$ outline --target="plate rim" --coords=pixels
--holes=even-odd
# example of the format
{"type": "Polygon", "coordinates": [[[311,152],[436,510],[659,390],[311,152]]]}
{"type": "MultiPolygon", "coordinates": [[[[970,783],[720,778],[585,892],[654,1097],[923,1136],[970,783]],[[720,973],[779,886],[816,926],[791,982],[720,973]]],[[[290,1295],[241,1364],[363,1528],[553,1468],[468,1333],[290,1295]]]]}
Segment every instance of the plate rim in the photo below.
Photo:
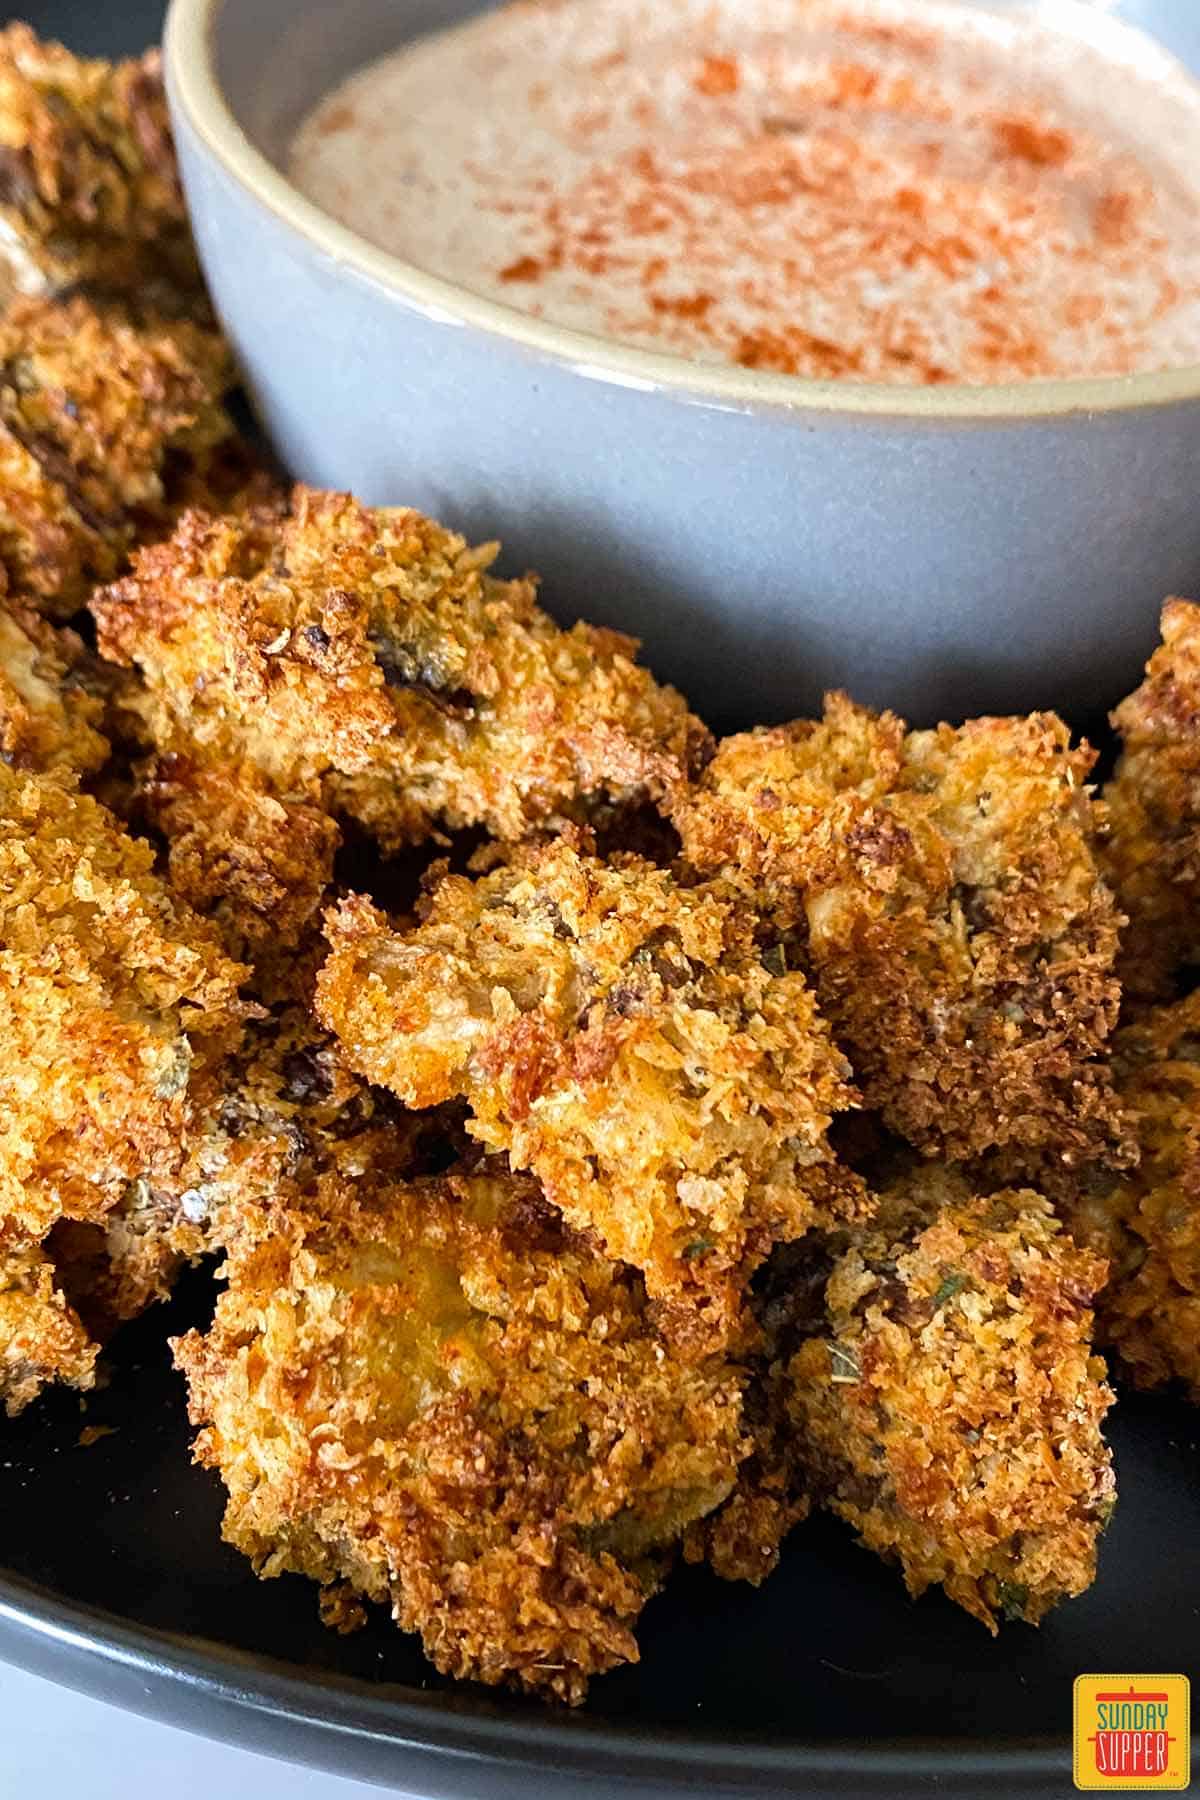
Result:
{"type": "Polygon", "coordinates": [[[218,1737],[231,1719],[263,1749],[261,1729],[277,1733],[266,1753],[304,1762],[304,1739],[324,1734],[331,1748],[350,1739],[373,1752],[373,1766],[406,1758],[433,1765],[503,1768],[512,1773],[588,1778],[648,1793],[673,1793],[704,1780],[753,1794],[802,1777],[854,1783],[855,1794],[901,1796],[953,1775],[958,1791],[1059,1791],[1070,1768],[1070,1734],[993,1739],[984,1747],[963,1738],[778,1740],[725,1736],[633,1721],[621,1725],[580,1712],[531,1711],[507,1719],[480,1689],[455,1692],[396,1683],[376,1692],[360,1679],[325,1670],[302,1670],[261,1653],[243,1651],[209,1638],[138,1625],[110,1611],[73,1601],[0,1565],[0,1659],[107,1700],[110,1679],[130,1674],[145,1680],[143,1712],[164,1722],[218,1737]],[[192,1720],[180,1720],[189,1698],[198,1702],[192,1720]]]}

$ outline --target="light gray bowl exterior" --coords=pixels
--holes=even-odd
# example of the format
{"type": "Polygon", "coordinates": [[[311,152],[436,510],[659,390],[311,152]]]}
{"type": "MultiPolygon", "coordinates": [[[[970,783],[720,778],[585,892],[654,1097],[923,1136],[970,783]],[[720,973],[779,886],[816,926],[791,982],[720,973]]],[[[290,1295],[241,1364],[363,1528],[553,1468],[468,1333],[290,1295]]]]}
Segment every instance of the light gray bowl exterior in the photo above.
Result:
{"type": "MultiPolygon", "coordinates": [[[[415,504],[476,538],[503,537],[505,570],[538,569],[550,610],[624,628],[644,639],[646,659],[718,726],[809,712],[832,685],[920,721],[1046,706],[1092,721],[1138,678],[1165,594],[1200,592],[1200,400],[1045,418],[929,418],[843,413],[801,404],[735,410],[666,388],[644,391],[420,306],[319,248],[220,165],[181,106],[175,107],[181,161],[204,264],[260,415],[290,470],[309,482],[352,489],[369,502],[415,504]]],[[[460,0],[338,0],[225,0],[214,29],[219,74],[238,120],[256,146],[278,164],[295,123],[320,93],[371,56],[476,9],[460,0]]],[[[1131,3],[1124,9],[1200,63],[1200,6],[1131,3]]]]}

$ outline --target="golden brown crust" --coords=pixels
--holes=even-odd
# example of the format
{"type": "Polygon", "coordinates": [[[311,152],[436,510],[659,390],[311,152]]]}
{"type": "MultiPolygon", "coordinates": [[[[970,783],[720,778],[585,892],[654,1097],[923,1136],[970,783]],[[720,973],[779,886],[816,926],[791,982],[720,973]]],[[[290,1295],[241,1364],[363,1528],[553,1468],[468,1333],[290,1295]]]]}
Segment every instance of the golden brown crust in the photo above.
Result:
{"type": "Polygon", "coordinates": [[[1162,642],[1147,665],[1146,679],[1113,713],[1113,723],[1123,738],[1123,754],[1104,794],[1110,827],[1103,849],[1103,868],[1129,921],[1123,936],[1119,970],[1127,993],[1136,999],[1171,999],[1178,967],[1200,957],[1200,606],[1177,599],[1166,602],[1162,614],[1162,642]]]}
{"type": "Polygon", "coordinates": [[[403,1184],[325,1178],[316,1188],[263,1209],[258,1227],[235,1245],[212,1331],[176,1341],[176,1359],[188,1378],[198,1460],[219,1470],[230,1492],[223,1532],[267,1577],[291,1569],[390,1604],[402,1629],[420,1631],[428,1655],[442,1672],[579,1701],[590,1675],[638,1657],[632,1629],[667,1549],[686,1525],[728,1494],[742,1450],[739,1373],[721,1359],[679,1366],[654,1328],[640,1279],[597,1256],[544,1205],[533,1183],[516,1178],[458,1177],[403,1184]]]}
{"type": "Polygon", "coordinates": [[[1047,1201],[1029,1191],[1006,1190],[981,1200],[955,1173],[929,1168],[882,1195],[879,1221],[849,1235],[825,1287],[825,1325],[803,1343],[786,1368],[787,1405],[794,1445],[813,1495],[854,1526],[865,1546],[899,1563],[914,1597],[933,1583],[995,1631],[997,1613],[1035,1623],[1059,1600],[1083,1592],[1094,1577],[1098,1538],[1111,1513],[1116,1488],[1099,1425],[1112,1400],[1101,1359],[1091,1353],[1092,1297],[1104,1280],[1105,1264],[1062,1232],[1047,1201]]]}
{"type": "Polygon", "coordinates": [[[76,57],[59,44],[40,40],[24,23],[12,23],[0,35],[0,306],[20,294],[54,294],[84,284],[100,293],[126,293],[172,309],[203,307],[203,292],[174,155],[157,50],[118,64],[76,57]]]}
{"type": "Polygon", "coordinates": [[[487,573],[496,546],[477,549],[411,510],[365,508],[347,496],[297,488],[289,509],[259,508],[234,521],[189,514],[170,542],[142,551],[131,574],[94,601],[102,654],[143,671],[148,691],[146,730],[158,750],[257,771],[274,795],[354,818],[389,851],[447,829],[483,825],[495,836],[514,839],[595,797],[661,799],[684,781],[706,737],[681,698],[635,665],[633,641],[582,625],[562,631],[537,607],[532,581],[498,582],[487,573]]]}
{"type": "Polygon", "coordinates": [[[0,321],[0,557],[12,594],[54,617],[65,618],[84,604],[93,585],[117,575],[136,539],[168,531],[178,509],[184,478],[194,482],[232,437],[233,427],[220,401],[232,382],[232,363],[220,337],[185,322],[135,327],[115,313],[102,314],[79,297],[64,302],[24,301],[0,321]]]}
{"type": "Polygon", "coordinates": [[[0,1402],[9,1417],[17,1416],[49,1383],[58,1382],[83,1390],[93,1387],[97,1348],[58,1288],[51,1262],[37,1244],[0,1250],[0,1402]]]}
{"type": "Polygon", "coordinates": [[[197,911],[215,921],[231,954],[252,962],[262,955],[297,948],[313,928],[332,875],[340,834],[334,821],[316,806],[278,800],[255,778],[177,754],[152,759],[139,770],[136,803],[145,817],[168,840],[170,885],[197,911]]]}
{"type": "Polygon", "coordinates": [[[1140,1149],[1140,1166],[1125,1173],[1096,1168],[1081,1172],[1056,1198],[1076,1237],[1109,1260],[1110,1278],[1097,1304],[1100,1339],[1117,1353],[1123,1372],[1136,1386],[1150,1388],[1178,1379],[1200,1404],[1200,994],[1199,990],[1175,1005],[1147,1008],[1121,1029],[1114,1042],[1114,1065],[1121,1099],[1128,1109],[1140,1149]]]}
{"type": "Polygon", "coordinates": [[[153,873],[150,847],[127,836],[103,806],[45,777],[21,776],[0,764],[0,1233],[40,1236],[60,1216],[99,1220],[115,1206],[128,1183],[175,1169],[180,1159],[198,1079],[238,1040],[245,1010],[237,989],[245,971],[222,954],[213,931],[174,898],[153,873]]]}
{"type": "Polygon", "coordinates": [[[313,1021],[306,1002],[282,998],[247,1023],[241,1045],[200,1083],[194,1099],[183,1159],[164,1176],[133,1181],[100,1224],[59,1223],[51,1238],[52,1250],[65,1290],[94,1335],[105,1341],[116,1326],[168,1295],[182,1266],[254,1229],[264,1206],[276,1193],[335,1169],[349,1181],[369,1169],[373,1177],[416,1174],[448,1165],[463,1143],[459,1121],[444,1112],[407,1116],[390,1095],[374,1090],[347,1069],[329,1036],[313,1021]]]}
{"type": "Polygon", "coordinates": [[[11,768],[51,774],[69,784],[98,771],[108,758],[109,745],[102,733],[105,705],[88,684],[88,660],[83,644],[72,631],[55,629],[30,609],[0,600],[0,759],[11,768]]]}
{"type": "Polygon", "coordinates": [[[744,1282],[775,1241],[800,1236],[815,1221],[862,1205],[861,1185],[836,1163],[825,1137],[832,1114],[854,1103],[844,1061],[832,1045],[805,981],[755,941],[756,920],[737,895],[716,885],[681,889],[668,873],[631,857],[607,865],[561,841],[534,847],[479,882],[448,875],[432,890],[419,929],[398,931],[367,901],[352,896],[326,919],[332,952],[318,979],[317,1012],[336,1034],[351,1065],[416,1108],[464,1097],[474,1137],[534,1173],[574,1227],[593,1230],[610,1254],[643,1270],[652,1295],[678,1304],[678,1329],[721,1337],[738,1328],[744,1282]]]}
{"type": "Polygon", "coordinates": [[[1053,715],[971,721],[960,728],[906,733],[901,721],[832,695],[823,720],[752,732],[727,740],[675,813],[686,857],[695,868],[741,884],[803,943],[821,1004],[854,1067],[866,1104],[923,1152],[962,1159],[997,1145],[1051,1143],[1077,1162],[1119,1132],[1103,1057],[1117,1011],[1117,913],[1095,866],[1087,777],[1093,758],[1053,715]]]}
{"type": "Polygon", "coordinates": [[[777,1247],[757,1274],[747,1302],[751,1318],[741,1355],[745,1371],[744,1418],[752,1449],[739,1468],[736,1487],[724,1505],[688,1529],[684,1546],[685,1559],[692,1563],[707,1563],[721,1579],[760,1585],[777,1568],[783,1543],[792,1529],[808,1517],[813,1503],[809,1481],[800,1461],[789,1411],[789,1363],[805,1333],[817,1328],[823,1318],[823,1290],[832,1262],[827,1236],[813,1236],[777,1247]]]}

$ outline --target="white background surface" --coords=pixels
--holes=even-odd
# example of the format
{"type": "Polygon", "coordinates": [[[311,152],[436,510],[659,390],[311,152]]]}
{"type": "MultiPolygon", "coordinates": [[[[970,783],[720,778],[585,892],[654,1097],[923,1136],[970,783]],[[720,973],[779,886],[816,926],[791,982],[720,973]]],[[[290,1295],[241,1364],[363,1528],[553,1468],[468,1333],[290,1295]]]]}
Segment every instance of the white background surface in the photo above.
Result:
{"type": "Polygon", "coordinates": [[[244,1752],[122,1712],[0,1663],[0,1800],[373,1800],[381,1800],[385,1790],[244,1752]]]}

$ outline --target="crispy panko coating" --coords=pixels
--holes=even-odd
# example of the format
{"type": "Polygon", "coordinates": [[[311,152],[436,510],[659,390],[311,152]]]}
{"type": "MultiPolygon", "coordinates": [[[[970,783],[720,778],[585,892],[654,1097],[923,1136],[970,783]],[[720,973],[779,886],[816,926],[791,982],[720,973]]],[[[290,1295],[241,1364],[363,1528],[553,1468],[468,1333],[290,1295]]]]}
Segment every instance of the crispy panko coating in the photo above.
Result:
{"type": "Polygon", "coordinates": [[[997,1145],[1051,1143],[1075,1161],[1119,1133],[1103,1054],[1117,1011],[1117,914],[1093,857],[1091,804],[1085,780],[1094,758],[1053,714],[976,721],[912,733],[894,715],[873,713],[835,693],[823,718],[727,739],[675,813],[686,857],[695,869],[739,883],[798,937],[823,1009],[851,1060],[866,1104],[923,1153],[964,1159],[997,1145]]]}
{"type": "Polygon", "coordinates": [[[1157,1000],[1174,998],[1174,976],[1181,965],[1200,961],[1200,605],[1173,598],[1164,605],[1161,622],[1162,642],[1147,665],[1145,682],[1116,709],[1111,720],[1123,739],[1123,753],[1105,795],[1110,828],[1103,850],[1103,869],[1129,922],[1123,934],[1119,970],[1129,997],[1157,1000]]]}
{"type": "Polygon", "coordinates": [[[64,302],[24,301],[0,321],[0,557],[12,594],[54,617],[65,618],[84,604],[93,585],[118,575],[136,539],[169,531],[181,500],[189,498],[210,461],[219,469],[234,428],[220,401],[233,381],[230,357],[220,337],[186,322],[136,326],[77,297],[64,302]]]}
{"type": "Polygon", "coordinates": [[[52,1264],[38,1245],[0,1250],[0,1402],[9,1417],[17,1416],[39,1393],[45,1385],[56,1381],[85,1391],[93,1386],[97,1348],[58,1288],[52,1264]]]}
{"type": "Polygon", "coordinates": [[[1110,1278],[1097,1304],[1100,1339],[1115,1351],[1125,1372],[1138,1387],[1157,1387],[1176,1379],[1185,1384],[1193,1401],[1200,1403],[1200,993],[1200,989],[1174,1005],[1144,1009],[1116,1035],[1113,1058],[1120,1095],[1134,1122],[1141,1153],[1140,1166],[1125,1175],[1094,1168],[1081,1174],[1058,1203],[1076,1237],[1109,1259],[1110,1278]]]}
{"type": "Polygon", "coordinates": [[[844,1060],[833,1045],[802,974],[787,971],[778,946],[759,948],[755,917],[738,895],[715,885],[681,889],[669,873],[630,856],[611,865],[581,854],[565,839],[533,847],[478,882],[447,874],[429,896],[419,928],[399,931],[367,900],[351,896],[326,918],[332,952],[317,981],[317,1009],[353,1067],[418,1109],[457,1097],[469,1102],[471,1135],[534,1174],[573,1227],[594,1231],[610,1255],[643,1270],[652,1296],[681,1304],[679,1329],[723,1336],[740,1318],[743,1282],[775,1241],[800,1236],[814,1222],[862,1204],[861,1186],[834,1159],[825,1136],[832,1114],[855,1103],[844,1060]]]}
{"type": "Polygon", "coordinates": [[[865,1546],[898,1563],[914,1597],[934,1584],[994,1631],[997,1613],[1037,1623],[1057,1601],[1083,1592],[1094,1578],[1098,1538],[1115,1504],[1114,1476],[1099,1426],[1112,1400],[1102,1360],[1092,1353],[1092,1298],[1105,1278],[1105,1264],[1062,1230],[1048,1202],[1031,1191],[1008,1190],[980,1199],[955,1172],[928,1167],[882,1194],[878,1219],[841,1240],[825,1290],[825,1323],[786,1364],[786,1406],[804,1478],[816,1497],[855,1528],[865,1546]]]}
{"type": "Polygon", "coordinates": [[[212,1330],[176,1341],[176,1360],[188,1378],[198,1460],[220,1472],[230,1492],[223,1533],[268,1577],[291,1569],[390,1604],[401,1629],[416,1631],[440,1671],[578,1702],[591,1675],[638,1658],[632,1627],[680,1531],[730,1492],[742,1448],[739,1371],[721,1357],[680,1365],[656,1329],[640,1278],[602,1258],[560,1221],[528,1179],[451,1176],[407,1183],[325,1180],[315,1189],[265,1208],[258,1230],[234,1246],[212,1330]]]}
{"type": "Polygon", "coordinates": [[[476,548],[411,510],[366,508],[347,496],[297,488],[286,511],[264,507],[233,520],[189,514],[170,541],[141,551],[132,573],[93,602],[102,654],[144,672],[147,733],[160,752],[257,771],[274,795],[355,819],[389,852],[445,830],[482,825],[498,838],[515,839],[590,799],[662,798],[679,787],[708,740],[681,697],[635,665],[632,640],[581,624],[563,631],[537,607],[532,580],[501,582],[487,573],[497,547],[476,548]]]}
{"type": "Polygon", "coordinates": [[[812,1504],[810,1485],[797,1452],[796,1435],[789,1413],[789,1363],[804,1337],[822,1325],[824,1284],[831,1266],[827,1239],[812,1236],[778,1246],[755,1276],[749,1299],[749,1318],[739,1352],[746,1375],[742,1414],[752,1448],[738,1470],[737,1484],[725,1504],[687,1529],[683,1552],[688,1563],[707,1563],[721,1579],[760,1585],[778,1566],[782,1545],[791,1530],[809,1516],[812,1504]]]}
{"type": "Polygon", "coordinates": [[[138,1316],[155,1302],[168,1298],[182,1269],[210,1248],[202,1230],[192,1225],[180,1208],[178,1192],[165,1188],[154,1188],[142,1177],[129,1184],[103,1223],[84,1223],[70,1219],[59,1220],[44,1242],[62,1292],[90,1335],[101,1345],[106,1345],[119,1325],[138,1316]]]}
{"type": "Polygon", "coordinates": [[[240,1035],[245,1008],[237,989],[245,971],[222,954],[214,930],[191,914],[153,873],[150,847],[126,835],[103,806],[47,777],[19,774],[0,763],[0,1238],[40,1237],[59,1216],[102,1220],[132,1181],[164,1177],[179,1166],[196,1087],[240,1035]]]}
{"type": "Polygon", "coordinates": [[[344,1066],[329,1036],[313,1021],[306,1005],[283,999],[247,1023],[243,1041],[195,1098],[184,1161],[157,1182],[142,1177],[132,1182],[100,1225],[61,1221],[49,1240],[64,1287],[94,1334],[106,1340],[118,1323],[135,1317],[154,1301],[168,1297],[182,1266],[228,1243],[241,1227],[240,1221],[282,1188],[336,1168],[349,1178],[366,1169],[409,1175],[447,1164],[463,1140],[456,1121],[438,1115],[406,1115],[390,1095],[372,1089],[344,1066]]]}
{"type": "Polygon", "coordinates": [[[0,596],[0,759],[13,770],[30,770],[52,775],[70,784],[103,768],[110,749],[103,732],[104,700],[89,686],[87,653],[77,635],[65,629],[57,630],[28,608],[9,604],[0,596]]]}
{"type": "Polygon", "coordinates": [[[172,888],[200,913],[214,919],[231,954],[253,962],[262,953],[301,945],[314,925],[331,878],[341,835],[334,821],[317,806],[279,800],[257,781],[214,764],[170,754],[142,765],[136,792],[141,811],[169,843],[169,875],[172,888]]]}
{"type": "Polygon", "coordinates": [[[0,306],[20,295],[56,294],[83,284],[99,292],[136,295],[162,305],[202,307],[203,292],[175,160],[157,51],[119,64],[78,58],[58,43],[40,41],[27,25],[13,22],[0,35],[0,306]]]}

